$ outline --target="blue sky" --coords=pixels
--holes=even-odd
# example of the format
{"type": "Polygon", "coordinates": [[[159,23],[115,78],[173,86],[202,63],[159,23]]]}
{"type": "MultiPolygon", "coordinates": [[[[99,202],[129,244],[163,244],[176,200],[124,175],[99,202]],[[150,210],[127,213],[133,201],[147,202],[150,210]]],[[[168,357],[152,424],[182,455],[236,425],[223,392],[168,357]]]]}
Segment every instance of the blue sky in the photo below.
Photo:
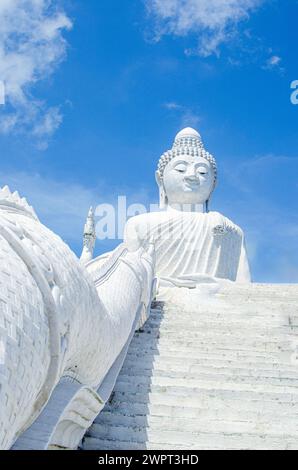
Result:
{"type": "MultiPolygon", "coordinates": [[[[245,230],[253,279],[260,282],[298,282],[298,106],[291,103],[291,81],[298,80],[297,29],[298,2],[294,0],[120,0],[9,0],[4,0],[0,9],[0,80],[4,81],[7,89],[6,104],[0,107],[0,185],[8,184],[30,200],[43,222],[62,236],[78,255],[81,250],[81,234],[89,205],[113,201],[118,194],[127,194],[129,201],[147,204],[158,201],[154,173],[159,156],[171,146],[175,135],[181,128],[189,125],[198,129],[208,150],[216,157],[219,168],[219,184],[212,201],[211,209],[221,211],[245,230]]],[[[97,241],[96,253],[102,253],[120,242],[97,241]]]]}

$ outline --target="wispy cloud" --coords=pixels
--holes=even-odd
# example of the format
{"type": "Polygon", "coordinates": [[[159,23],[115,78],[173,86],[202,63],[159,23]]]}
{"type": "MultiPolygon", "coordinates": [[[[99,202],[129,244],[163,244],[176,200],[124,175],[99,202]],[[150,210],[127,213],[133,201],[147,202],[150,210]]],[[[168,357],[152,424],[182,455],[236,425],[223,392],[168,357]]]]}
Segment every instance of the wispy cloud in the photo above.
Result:
{"type": "MultiPolygon", "coordinates": [[[[263,67],[263,69],[278,71],[282,73],[285,71],[284,67],[282,67],[282,59],[280,56],[276,55],[270,55],[266,61],[263,67]]],[[[272,50],[268,51],[271,52],[271,51],[272,50]]]]}
{"type": "Polygon", "coordinates": [[[267,61],[268,66],[273,67],[275,67],[279,65],[281,61],[281,57],[274,55],[275,56],[271,56],[267,61]]]}
{"type": "Polygon", "coordinates": [[[14,132],[28,132],[35,136],[41,147],[45,147],[47,140],[59,126],[62,120],[62,116],[58,107],[48,107],[46,101],[35,98],[32,92],[34,85],[41,80],[50,76],[65,56],[67,44],[63,36],[63,31],[70,29],[72,24],[69,18],[58,6],[58,2],[54,0],[1,0],[0,5],[0,80],[4,81],[6,105],[1,107],[0,132],[6,134],[14,132]]]}
{"type": "Polygon", "coordinates": [[[178,113],[180,117],[180,121],[179,125],[182,127],[195,127],[200,123],[201,119],[197,112],[196,112],[192,109],[188,107],[172,101],[173,102],[167,102],[163,104],[163,107],[172,112],[178,113]]]}
{"type": "Polygon", "coordinates": [[[182,127],[191,127],[196,128],[200,122],[201,120],[200,116],[196,113],[190,109],[185,109],[182,115],[181,124],[182,127]]]}
{"type": "Polygon", "coordinates": [[[168,103],[164,103],[164,107],[169,110],[172,111],[172,110],[177,111],[183,110],[184,108],[183,106],[175,102],[166,102],[168,103]]]}
{"type": "Polygon", "coordinates": [[[197,37],[198,42],[197,49],[197,53],[202,56],[208,56],[215,53],[218,54],[220,47],[223,43],[229,42],[237,33],[240,22],[248,19],[252,11],[261,5],[264,0],[146,0],[146,4],[149,12],[154,17],[155,23],[155,39],[158,40],[165,34],[172,34],[178,36],[184,36],[193,32],[197,37]]]}

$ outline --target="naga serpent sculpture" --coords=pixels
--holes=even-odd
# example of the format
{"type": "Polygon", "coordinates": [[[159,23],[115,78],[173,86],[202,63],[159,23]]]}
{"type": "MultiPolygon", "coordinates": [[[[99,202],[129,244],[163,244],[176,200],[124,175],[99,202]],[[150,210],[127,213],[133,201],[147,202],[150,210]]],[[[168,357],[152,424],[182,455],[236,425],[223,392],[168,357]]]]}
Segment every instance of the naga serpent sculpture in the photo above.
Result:
{"type": "Polygon", "coordinates": [[[109,255],[91,261],[85,266],[61,239],[41,223],[25,199],[5,187],[0,192],[0,430],[0,449],[10,449],[15,442],[16,448],[28,447],[30,439],[30,425],[39,426],[39,448],[76,448],[85,431],[102,408],[111,391],[121,364],[123,352],[136,328],[145,318],[152,296],[154,265],[151,246],[130,252],[124,243],[109,255]]]}

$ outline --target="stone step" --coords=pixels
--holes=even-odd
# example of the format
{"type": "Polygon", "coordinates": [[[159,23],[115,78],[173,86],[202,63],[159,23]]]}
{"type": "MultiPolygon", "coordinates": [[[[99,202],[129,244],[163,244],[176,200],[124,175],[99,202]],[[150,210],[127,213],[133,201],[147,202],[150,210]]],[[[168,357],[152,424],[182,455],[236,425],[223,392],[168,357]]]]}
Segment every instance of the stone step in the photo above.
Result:
{"type": "Polygon", "coordinates": [[[90,450],[94,451],[99,450],[97,451],[112,450],[145,450],[145,444],[131,441],[117,440],[112,439],[108,440],[109,439],[103,439],[95,437],[92,437],[88,435],[84,439],[82,447],[86,451],[90,450]]]}
{"type": "Polygon", "coordinates": [[[159,406],[166,406],[199,409],[199,410],[211,407],[215,409],[224,408],[241,410],[246,409],[253,412],[257,411],[266,412],[283,413],[287,412],[296,413],[298,408],[298,402],[295,396],[290,395],[266,394],[255,394],[253,395],[248,392],[231,393],[231,391],[204,390],[200,390],[200,393],[188,392],[181,390],[178,394],[169,389],[166,394],[164,391],[158,392],[140,393],[133,391],[122,392],[116,391],[113,392],[113,398],[111,405],[116,407],[129,405],[138,407],[159,406]]]}
{"type": "Polygon", "coordinates": [[[285,438],[280,437],[262,436],[243,436],[242,439],[237,436],[225,436],[211,435],[200,435],[200,441],[193,443],[193,439],[182,446],[178,444],[147,441],[142,443],[99,439],[92,437],[85,438],[84,445],[84,450],[152,450],[171,451],[184,449],[185,450],[220,450],[224,449],[229,450],[269,450],[273,449],[280,450],[297,450],[298,446],[295,438],[285,436],[285,438]]]}
{"type": "Polygon", "coordinates": [[[249,332],[249,336],[245,338],[241,335],[241,331],[234,332],[229,329],[229,331],[222,329],[217,332],[207,331],[201,328],[192,327],[192,332],[180,329],[179,333],[175,333],[175,329],[163,330],[163,328],[146,330],[136,334],[133,339],[133,342],[137,342],[138,339],[145,340],[159,340],[164,338],[172,340],[192,342],[203,341],[207,343],[211,340],[212,344],[231,343],[235,345],[241,345],[241,338],[242,340],[242,344],[252,345],[254,347],[259,344],[263,347],[266,344],[278,345],[281,346],[286,345],[290,342],[296,342],[298,330],[290,334],[286,333],[286,329],[282,332],[276,334],[272,331],[264,333],[259,331],[258,335],[253,332],[249,332]]]}
{"type": "Polygon", "coordinates": [[[281,370],[279,363],[272,364],[270,368],[268,364],[261,363],[249,362],[244,363],[237,361],[219,361],[209,360],[207,363],[200,358],[184,357],[172,357],[144,354],[131,354],[127,357],[122,370],[129,374],[134,374],[147,376],[151,376],[154,371],[166,371],[194,373],[201,373],[210,372],[219,373],[226,372],[233,375],[254,377],[258,376],[269,377],[298,379],[298,369],[297,364],[284,366],[281,370]]]}
{"type": "Polygon", "coordinates": [[[180,431],[159,429],[129,428],[121,426],[107,426],[94,425],[90,430],[90,437],[98,439],[118,441],[122,441],[125,435],[125,442],[135,442],[141,444],[145,449],[148,443],[160,442],[165,443],[165,447],[171,449],[174,444],[182,449],[192,443],[195,449],[206,448],[206,445],[210,447],[210,443],[216,443],[217,448],[227,449],[234,448],[244,449],[267,448],[283,449],[291,447],[297,449],[297,437],[284,433],[280,435],[270,435],[265,436],[261,433],[243,433],[213,432],[206,433],[202,432],[180,431]]]}
{"type": "Polygon", "coordinates": [[[254,340],[248,341],[243,340],[242,342],[234,340],[228,341],[223,340],[219,341],[209,341],[209,338],[187,337],[187,335],[168,335],[158,334],[156,335],[152,334],[145,334],[135,337],[132,343],[133,346],[139,346],[143,343],[143,347],[154,345],[161,347],[185,347],[191,349],[204,349],[205,351],[228,350],[243,352],[252,352],[256,353],[261,352],[265,353],[288,352],[292,351],[297,343],[292,339],[284,339],[280,341],[280,343],[268,340],[258,341],[254,340]]]}
{"type": "Polygon", "coordinates": [[[253,351],[240,352],[237,350],[223,348],[219,350],[215,349],[211,351],[199,346],[191,349],[183,346],[178,350],[170,345],[155,344],[143,344],[143,348],[140,348],[139,345],[131,344],[127,358],[128,363],[139,360],[140,364],[142,360],[149,364],[157,360],[165,359],[165,363],[171,359],[184,362],[184,358],[187,364],[189,360],[195,360],[197,365],[209,363],[213,363],[223,365],[224,361],[229,365],[235,364],[246,366],[250,364],[256,364],[257,368],[261,367],[268,368],[280,366],[280,368],[285,368],[293,371],[297,370],[298,363],[296,354],[292,351],[280,351],[277,353],[268,353],[253,351]]]}
{"type": "Polygon", "coordinates": [[[159,342],[158,345],[143,341],[138,341],[131,344],[130,353],[139,354],[150,354],[162,356],[165,354],[169,356],[174,355],[179,357],[188,356],[188,357],[220,359],[228,361],[240,361],[245,360],[251,362],[257,362],[278,363],[282,366],[291,364],[291,358],[296,357],[293,350],[283,351],[269,351],[260,350],[256,351],[249,349],[218,348],[217,347],[211,348],[210,345],[199,345],[196,343],[189,344],[182,341],[180,343],[174,342],[159,342]]]}
{"type": "Polygon", "coordinates": [[[125,376],[134,377],[132,376],[143,377],[145,381],[153,377],[171,377],[196,379],[200,377],[204,378],[211,377],[215,380],[239,380],[257,382],[264,379],[267,384],[270,380],[272,384],[283,382],[284,385],[294,385],[298,386],[298,371],[274,370],[263,370],[252,367],[251,369],[245,368],[240,369],[231,367],[208,367],[195,364],[169,364],[161,359],[150,363],[146,363],[142,364],[137,361],[131,361],[125,364],[121,371],[121,376],[125,376]]]}
{"type": "MultiPolygon", "coordinates": [[[[110,402],[108,402],[105,408],[97,418],[96,421],[100,422],[104,413],[116,413],[131,417],[148,415],[187,418],[198,418],[204,417],[228,419],[233,415],[242,420],[244,419],[251,420],[255,418],[256,414],[262,416],[265,421],[271,420],[282,419],[289,413],[289,403],[285,403],[274,401],[252,400],[248,402],[244,402],[240,399],[229,399],[224,400],[212,397],[208,403],[206,398],[199,398],[195,403],[182,401],[182,405],[178,400],[177,397],[169,396],[169,401],[165,400],[163,395],[159,398],[157,395],[152,404],[150,396],[147,402],[141,403],[134,401],[129,401],[129,398],[136,397],[131,395],[128,398],[126,394],[120,396],[119,395],[110,402]]],[[[291,405],[291,415],[289,419],[298,422],[298,402],[291,405]]]]}
{"type": "Polygon", "coordinates": [[[159,343],[162,344],[170,342],[180,343],[181,341],[185,344],[193,344],[202,345],[219,348],[227,348],[230,344],[232,349],[240,348],[240,350],[247,349],[261,350],[266,351],[270,350],[275,351],[284,350],[288,350],[292,348],[297,336],[280,336],[279,340],[273,337],[268,338],[267,336],[261,337],[256,337],[252,334],[251,338],[242,339],[240,335],[227,334],[215,335],[211,333],[198,332],[194,331],[191,333],[186,334],[186,332],[182,331],[178,334],[174,332],[165,332],[161,330],[159,331],[151,331],[147,333],[137,334],[134,338],[132,344],[136,343],[139,341],[150,342],[157,338],[159,343]]]}
{"type": "MultiPolygon", "coordinates": [[[[221,302],[224,308],[227,306],[225,301],[228,300],[230,307],[237,307],[239,304],[239,300],[245,301],[247,305],[254,306],[263,303],[270,305],[272,311],[272,301],[288,304],[288,301],[297,301],[298,291],[297,284],[293,284],[291,289],[287,289],[287,287],[283,285],[279,285],[279,291],[274,289],[267,290],[264,284],[260,286],[260,290],[256,289],[254,284],[249,288],[250,292],[249,295],[245,292],[248,286],[243,286],[243,289],[237,291],[237,286],[234,284],[231,289],[226,288],[214,296],[208,296],[208,304],[213,301],[215,305],[217,301],[221,302]]],[[[171,301],[164,302],[157,308],[174,309],[180,308],[183,304],[178,298],[178,301],[171,302],[171,301]]],[[[193,310],[192,304],[188,305],[188,310],[193,310]]],[[[202,299],[206,301],[206,297],[202,299]]]]}
{"type": "Polygon", "coordinates": [[[204,449],[298,449],[298,367],[296,353],[298,326],[297,309],[289,307],[290,298],[297,305],[298,289],[288,285],[278,289],[274,286],[237,286],[233,285],[208,302],[195,308],[172,304],[155,303],[147,322],[134,336],[111,398],[93,424],[84,440],[84,449],[100,450],[151,449],[157,450],[204,449]]]}
{"type": "Polygon", "coordinates": [[[280,335],[297,335],[298,327],[292,325],[291,327],[287,324],[279,322],[274,323],[268,320],[268,324],[264,324],[264,322],[256,323],[249,321],[245,324],[243,321],[235,322],[228,321],[223,322],[215,319],[213,321],[209,320],[204,321],[201,319],[195,322],[189,321],[184,323],[180,321],[178,322],[168,318],[158,323],[154,323],[151,318],[141,330],[146,332],[153,331],[162,331],[170,333],[174,332],[179,333],[191,334],[195,332],[198,334],[207,334],[214,333],[215,336],[226,335],[233,335],[238,336],[243,332],[243,328],[247,328],[255,337],[261,336],[270,338],[272,336],[276,338],[280,335]]]}
{"type": "MultiPolygon", "coordinates": [[[[92,437],[85,437],[83,447],[84,450],[120,450],[164,450],[168,448],[170,450],[181,450],[181,446],[171,444],[169,447],[169,444],[155,443],[139,443],[135,442],[119,441],[104,439],[100,439],[92,437]]],[[[185,444],[184,448],[185,450],[193,448],[190,445],[186,446],[185,444]]]]}
{"type": "MultiPolygon", "coordinates": [[[[166,335],[159,333],[157,338],[159,347],[185,347],[196,350],[201,349],[205,351],[214,351],[218,350],[244,352],[278,353],[283,352],[293,352],[294,342],[289,340],[282,340],[279,342],[269,341],[256,341],[253,337],[250,342],[246,340],[241,341],[232,340],[234,341],[226,341],[223,339],[217,342],[208,338],[204,339],[196,338],[196,336],[189,337],[183,334],[171,335],[172,334],[166,335]]],[[[151,345],[155,338],[153,334],[142,334],[135,337],[132,342],[132,346],[141,346],[146,347],[147,345],[151,345]]]]}
{"type": "Polygon", "coordinates": [[[97,430],[103,427],[109,428],[114,426],[117,427],[121,426],[129,429],[146,431],[146,429],[155,430],[164,430],[189,432],[193,432],[197,434],[211,432],[232,433],[246,433],[281,434],[285,433],[298,436],[298,419],[294,419],[278,420],[274,419],[264,420],[262,416],[255,414],[251,420],[243,418],[238,420],[232,411],[227,420],[222,417],[200,416],[199,420],[193,417],[162,416],[146,415],[132,417],[115,412],[113,413],[101,413],[100,419],[96,420],[92,427],[90,434],[95,433],[98,435],[97,430]]]}
{"type": "Polygon", "coordinates": [[[188,324],[187,328],[170,323],[169,326],[163,324],[158,328],[149,324],[140,332],[136,332],[134,339],[142,335],[155,335],[159,333],[159,336],[164,335],[177,335],[179,336],[184,335],[190,338],[213,338],[214,342],[221,339],[225,339],[238,341],[240,339],[251,342],[252,340],[259,341],[269,341],[273,343],[280,342],[280,340],[296,340],[298,332],[298,327],[290,329],[289,326],[285,326],[272,328],[272,327],[266,329],[257,326],[253,327],[249,326],[249,333],[251,336],[243,338],[243,325],[235,327],[231,325],[218,324],[216,329],[209,324],[204,325],[188,324]],[[176,329],[179,330],[177,333],[176,329]]]}
{"type": "MultiPolygon", "coordinates": [[[[157,319],[170,317],[180,319],[184,318],[196,321],[199,318],[213,319],[222,317],[228,320],[231,319],[260,319],[260,323],[264,319],[282,319],[282,320],[290,318],[294,320],[298,320],[297,310],[289,308],[290,304],[290,299],[285,302],[281,302],[277,305],[278,309],[272,309],[272,300],[265,302],[246,303],[245,308],[239,308],[241,305],[238,300],[237,304],[229,303],[225,304],[221,301],[207,304],[203,304],[195,309],[187,308],[182,309],[180,306],[172,306],[165,307],[163,311],[151,311],[149,317],[157,319]]],[[[292,306],[296,304],[298,295],[297,293],[297,298],[294,300],[292,306]]]]}
{"type": "Polygon", "coordinates": [[[290,335],[291,333],[296,334],[298,327],[292,324],[289,319],[276,318],[276,321],[267,318],[266,321],[262,321],[258,318],[257,320],[253,318],[246,321],[238,318],[234,320],[229,318],[230,319],[213,318],[202,318],[200,317],[195,320],[186,321],[180,317],[176,319],[169,316],[160,319],[148,318],[146,325],[142,328],[146,330],[155,329],[161,329],[165,331],[172,331],[178,328],[182,331],[190,332],[194,329],[198,331],[202,331],[207,332],[211,330],[216,334],[220,334],[222,331],[234,333],[243,331],[244,326],[257,335],[262,334],[283,334],[286,330],[290,335]]]}
{"type": "Polygon", "coordinates": [[[242,395],[243,397],[254,398],[257,396],[272,397],[289,397],[289,401],[297,400],[298,396],[298,389],[294,387],[273,386],[269,386],[265,388],[261,385],[226,383],[223,384],[216,381],[191,380],[163,378],[158,378],[158,380],[154,380],[149,384],[141,384],[132,380],[124,382],[120,376],[113,391],[125,393],[133,389],[136,393],[145,394],[150,392],[155,393],[171,393],[179,396],[183,399],[188,399],[191,395],[200,394],[205,390],[211,393],[221,394],[242,395]]]}
{"type": "Polygon", "coordinates": [[[255,363],[257,368],[258,367],[262,366],[283,367],[297,368],[297,361],[292,364],[290,360],[293,354],[285,353],[278,355],[269,354],[239,353],[236,351],[225,351],[224,353],[221,351],[206,352],[201,349],[191,351],[187,348],[182,347],[178,350],[170,347],[165,348],[160,346],[149,346],[142,348],[136,347],[133,343],[130,347],[127,357],[128,360],[132,360],[144,357],[144,360],[153,360],[160,357],[169,359],[172,358],[176,358],[181,360],[185,359],[186,360],[190,357],[200,361],[206,365],[210,363],[225,364],[247,364],[247,365],[255,363]]]}
{"type": "Polygon", "coordinates": [[[208,313],[199,312],[194,318],[194,315],[185,315],[170,313],[161,316],[155,315],[150,315],[145,326],[148,328],[158,327],[161,323],[164,328],[176,325],[189,330],[192,323],[197,327],[203,326],[204,327],[211,326],[218,330],[219,324],[227,328],[230,326],[233,329],[241,328],[241,325],[246,325],[250,328],[256,329],[259,327],[262,331],[266,328],[274,329],[283,328],[290,328],[297,329],[298,319],[298,315],[283,316],[279,313],[278,315],[263,315],[254,313],[250,315],[244,314],[242,315],[238,312],[230,312],[208,313]]]}

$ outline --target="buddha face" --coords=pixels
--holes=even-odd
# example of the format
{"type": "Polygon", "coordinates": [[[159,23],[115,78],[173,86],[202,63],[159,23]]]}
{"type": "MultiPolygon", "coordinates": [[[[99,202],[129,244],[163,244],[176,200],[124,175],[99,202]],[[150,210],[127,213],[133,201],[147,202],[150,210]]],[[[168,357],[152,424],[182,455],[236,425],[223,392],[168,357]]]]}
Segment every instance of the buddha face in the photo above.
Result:
{"type": "Polygon", "coordinates": [[[195,157],[187,155],[181,155],[176,157],[168,163],[164,171],[163,179],[162,183],[169,205],[194,204],[204,204],[209,198],[213,188],[214,182],[214,175],[212,166],[206,159],[199,157],[195,157]]]}

